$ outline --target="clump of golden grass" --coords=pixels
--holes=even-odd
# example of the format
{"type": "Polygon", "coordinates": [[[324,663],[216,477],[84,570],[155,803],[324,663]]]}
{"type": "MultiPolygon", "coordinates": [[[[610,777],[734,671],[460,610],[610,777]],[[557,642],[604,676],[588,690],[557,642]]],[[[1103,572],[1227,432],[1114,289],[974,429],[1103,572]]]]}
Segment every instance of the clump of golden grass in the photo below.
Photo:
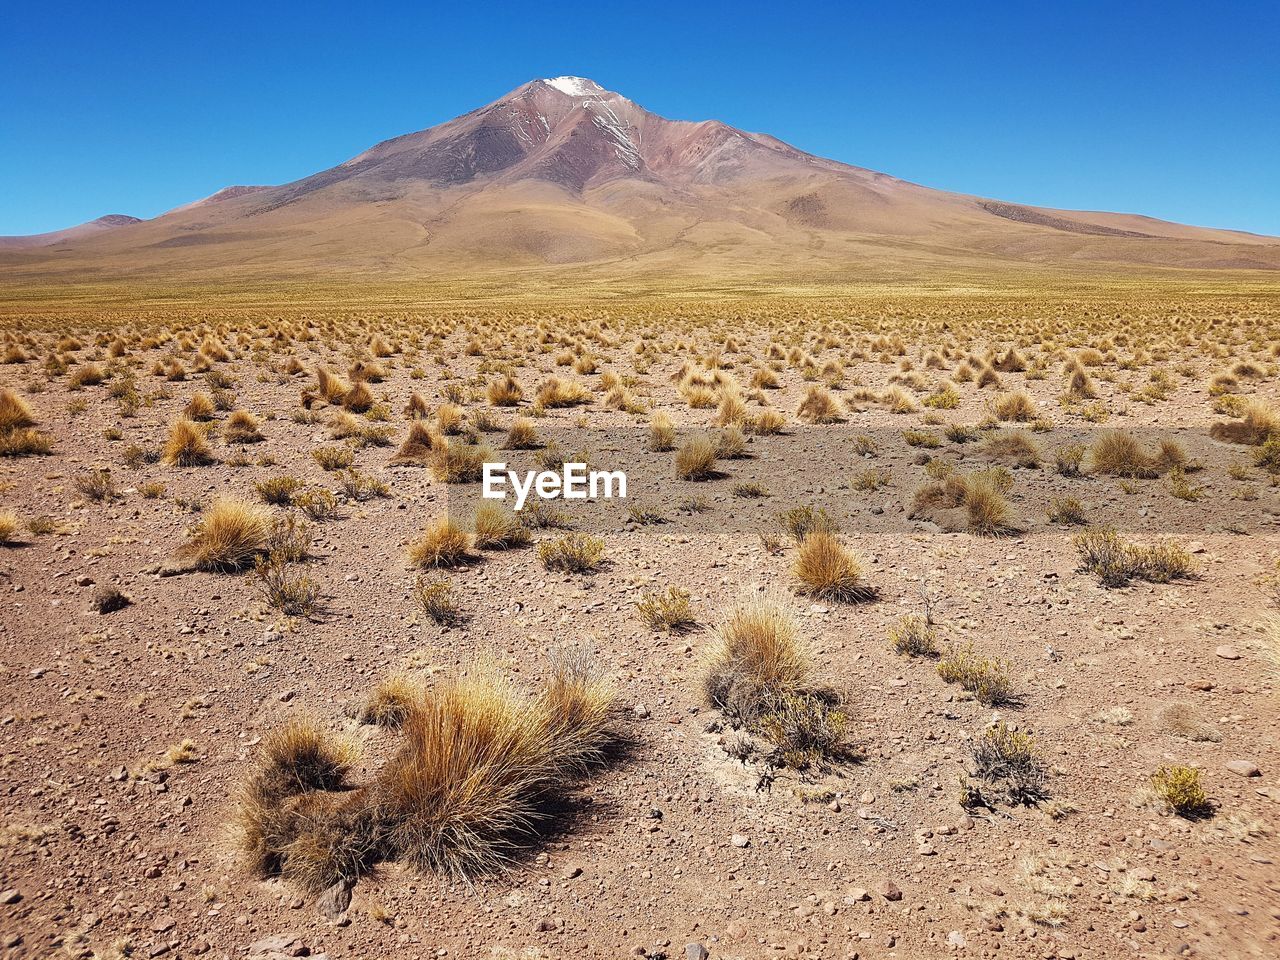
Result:
{"type": "Polygon", "coordinates": [[[408,551],[409,562],[415,567],[450,568],[465,564],[473,558],[470,553],[471,539],[465,530],[448,516],[438,518],[427,525],[417,539],[410,544],[408,551]]]}
{"type": "Polygon", "coordinates": [[[404,745],[381,772],[373,789],[381,820],[385,855],[404,860],[418,869],[463,879],[501,869],[546,816],[547,803],[598,760],[607,738],[607,719],[612,696],[607,685],[585,660],[563,658],[555,664],[545,688],[534,698],[523,697],[509,682],[486,670],[449,684],[423,700],[403,722],[404,745]]]}
{"type": "Polygon", "coordinates": [[[375,399],[372,393],[364,381],[360,379],[343,396],[340,402],[345,409],[355,413],[365,413],[375,404],[375,399]]]}
{"type": "Polygon", "coordinates": [[[9,546],[19,542],[17,539],[18,533],[21,528],[21,524],[16,514],[11,511],[0,511],[0,545],[9,546]]]}
{"type": "Polygon", "coordinates": [[[665,452],[674,449],[675,433],[675,428],[668,415],[660,410],[653,414],[650,425],[649,436],[649,449],[655,452],[665,452]]]}
{"type": "Polygon", "coordinates": [[[487,397],[490,404],[501,407],[509,407],[518,405],[525,395],[523,389],[512,375],[508,374],[501,379],[491,382],[486,389],[487,397]]]}
{"type": "Polygon", "coordinates": [[[825,508],[815,508],[810,505],[801,505],[787,510],[777,515],[776,522],[798,544],[811,534],[817,532],[835,533],[839,531],[839,524],[827,514],[825,508]]]}
{"type": "Polygon", "coordinates": [[[1083,525],[1087,523],[1087,517],[1082,503],[1076,497],[1060,497],[1052,500],[1047,513],[1050,522],[1069,525],[1083,525]]]}
{"type": "Polygon", "coordinates": [[[1012,698],[1012,687],[1008,662],[997,658],[989,658],[976,653],[971,643],[963,647],[953,646],[948,648],[938,663],[938,674],[945,682],[957,684],[985,705],[998,706],[1009,702],[1012,698]]]}
{"type": "Polygon", "coordinates": [[[1156,794],[1171,812],[1186,819],[1199,819],[1212,815],[1213,806],[1204,789],[1199,770],[1184,764],[1160,767],[1151,777],[1151,785],[1156,794]]]}
{"type": "Polygon", "coordinates": [[[807,661],[794,616],[784,599],[758,593],[738,602],[718,629],[717,642],[710,656],[702,689],[708,703],[733,719],[742,722],[752,722],[762,713],[769,695],[800,689],[810,679],[807,661]]]}
{"type": "Polygon", "coordinates": [[[842,602],[860,602],[874,598],[876,592],[864,582],[860,561],[831,532],[815,530],[800,541],[794,571],[801,584],[801,591],[817,598],[842,602]]]}
{"type": "Polygon", "coordinates": [[[35,420],[29,406],[13,390],[0,388],[0,456],[17,457],[48,454],[52,450],[53,441],[50,436],[34,429],[35,420]]]}
{"type": "Polygon", "coordinates": [[[203,393],[195,393],[184,409],[183,414],[185,418],[195,421],[206,421],[212,419],[216,410],[213,400],[207,395],[203,393]]]}
{"type": "Polygon", "coordinates": [[[642,622],[651,629],[669,632],[677,632],[691,628],[696,622],[691,612],[689,591],[670,585],[664,592],[646,591],[637,605],[637,612],[642,622]]]}
{"type": "Polygon", "coordinates": [[[844,407],[831,391],[818,385],[810,385],[797,411],[797,415],[803,420],[817,424],[828,424],[838,422],[843,418],[844,407]]]}
{"type": "Polygon", "coordinates": [[[540,386],[535,396],[535,402],[537,406],[545,408],[559,408],[576,406],[590,401],[590,393],[585,388],[574,382],[566,380],[554,375],[540,386]]]}
{"type": "Polygon", "coordinates": [[[438,437],[435,441],[428,459],[428,465],[433,477],[440,482],[452,484],[473,483],[479,482],[482,478],[484,463],[491,460],[495,453],[487,444],[471,445],[438,437]]]}
{"type": "Polygon", "coordinates": [[[963,507],[966,523],[972,531],[981,535],[996,536],[1017,531],[1018,524],[1005,497],[1012,483],[1011,476],[1002,468],[993,468],[962,475],[953,473],[921,485],[914,493],[910,515],[914,517],[948,512],[963,507]]]}
{"type": "Polygon", "coordinates": [[[1258,446],[1263,444],[1270,438],[1280,436],[1280,413],[1260,400],[1253,399],[1246,402],[1239,410],[1239,419],[1229,422],[1213,424],[1209,434],[1215,439],[1228,442],[1258,446]]]}
{"type": "Polygon", "coordinates": [[[280,506],[287,506],[291,504],[294,496],[304,486],[301,480],[291,476],[283,475],[265,479],[255,483],[254,488],[259,497],[264,503],[280,506]]]}
{"type": "Polygon", "coordinates": [[[337,446],[315,447],[312,451],[312,458],[324,470],[333,472],[348,469],[354,462],[354,452],[350,446],[343,445],[337,446]]]}
{"type": "Polygon", "coordinates": [[[572,532],[555,540],[540,544],[537,551],[539,559],[548,570],[582,573],[594,571],[599,568],[603,560],[605,544],[601,538],[576,532],[572,532]]]}
{"type": "Polygon", "coordinates": [[[359,718],[362,723],[394,728],[400,727],[423,698],[425,692],[419,682],[404,673],[394,673],[382,680],[371,692],[360,709],[359,718]]]}
{"type": "Polygon", "coordinates": [[[204,428],[190,420],[183,418],[176,421],[171,429],[162,454],[162,461],[171,466],[181,466],[185,467],[204,465],[213,462],[213,454],[204,428]]]}
{"type": "Polygon", "coordinates": [[[983,453],[996,460],[1024,468],[1034,468],[1039,465],[1041,458],[1040,449],[1033,439],[1024,432],[1016,430],[1007,430],[992,433],[987,437],[982,446],[983,453]]]}
{"type": "Polygon", "coordinates": [[[341,405],[350,388],[342,379],[322,366],[315,370],[320,395],[328,404],[341,405]]]}
{"type": "Polygon", "coordinates": [[[433,449],[437,441],[437,437],[426,423],[416,420],[410,424],[409,433],[392,459],[391,463],[411,463],[417,465],[424,465],[428,463],[433,449]]]}
{"type": "Polygon", "coordinates": [[[716,442],[710,436],[700,435],[691,438],[684,443],[676,453],[675,462],[676,475],[679,479],[691,481],[705,481],[715,477],[718,451],[716,442]]]}
{"type": "Polygon", "coordinates": [[[748,416],[743,425],[744,432],[764,436],[772,436],[782,434],[787,424],[787,418],[780,412],[773,409],[765,409],[754,415],[748,416]]]}
{"type": "Polygon", "coordinates": [[[1116,430],[1103,432],[1089,452],[1093,472],[1132,479],[1156,477],[1174,467],[1186,465],[1187,460],[1186,454],[1176,441],[1163,440],[1155,453],[1148,453],[1132,435],[1116,430]]]}
{"type": "Polygon", "coordinates": [[[223,434],[227,443],[238,443],[243,444],[259,442],[264,439],[257,418],[247,410],[236,410],[231,413],[225,424],[223,434]]]}
{"type": "Polygon", "coordinates": [[[192,559],[198,569],[219,572],[228,572],[244,569],[266,547],[271,528],[271,514],[258,505],[232,498],[223,498],[214,501],[206,510],[193,530],[189,540],[179,551],[180,555],[192,559]]]}
{"type": "Polygon", "coordinates": [[[847,738],[849,722],[834,692],[813,689],[794,617],[782,599],[756,594],[738,603],[718,629],[718,638],[708,660],[702,688],[707,702],[733,723],[765,739],[773,748],[766,759],[771,766],[785,766],[800,770],[824,767],[829,761],[849,758],[853,752],[847,738]]]}
{"type": "Polygon", "coordinates": [[[537,449],[541,444],[534,422],[526,417],[517,417],[509,429],[503,444],[504,449],[518,450],[537,449]]]}
{"type": "Polygon", "coordinates": [[[501,550],[528,544],[531,539],[531,533],[521,523],[515,514],[492,502],[484,502],[476,508],[473,519],[474,541],[475,546],[480,549],[501,550]]]}
{"type": "Polygon", "coordinates": [[[991,409],[998,419],[1004,421],[1029,422],[1035,420],[1038,415],[1038,410],[1032,398],[1023,390],[1010,393],[1000,394],[991,403],[991,409]]]}
{"type": "Polygon", "coordinates": [[[444,402],[437,410],[435,416],[436,424],[439,432],[447,436],[455,436],[464,433],[465,415],[461,407],[451,402],[444,402]]]}
{"type": "Polygon", "coordinates": [[[110,501],[116,498],[117,492],[114,480],[109,470],[101,469],[94,469],[78,476],[74,479],[74,484],[78,492],[88,500],[94,502],[110,501]]]}
{"type": "Polygon", "coordinates": [[[1183,547],[1173,541],[1164,541],[1146,546],[1124,541],[1113,529],[1104,527],[1085,531],[1075,537],[1074,542],[1080,557],[1079,569],[1096,575],[1104,586],[1115,587],[1124,586],[1135,578],[1159,584],[1189,577],[1195,572],[1192,558],[1183,547]]]}

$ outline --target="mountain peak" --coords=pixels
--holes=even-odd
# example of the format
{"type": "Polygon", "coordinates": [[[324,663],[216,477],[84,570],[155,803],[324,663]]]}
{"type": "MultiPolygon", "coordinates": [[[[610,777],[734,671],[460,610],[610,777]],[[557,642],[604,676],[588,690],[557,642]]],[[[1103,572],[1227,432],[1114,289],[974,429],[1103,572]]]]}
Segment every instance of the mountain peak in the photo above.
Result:
{"type": "Polygon", "coordinates": [[[577,98],[596,97],[610,93],[592,79],[573,76],[561,76],[553,78],[543,78],[541,82],[566,95],[577,98]]]}

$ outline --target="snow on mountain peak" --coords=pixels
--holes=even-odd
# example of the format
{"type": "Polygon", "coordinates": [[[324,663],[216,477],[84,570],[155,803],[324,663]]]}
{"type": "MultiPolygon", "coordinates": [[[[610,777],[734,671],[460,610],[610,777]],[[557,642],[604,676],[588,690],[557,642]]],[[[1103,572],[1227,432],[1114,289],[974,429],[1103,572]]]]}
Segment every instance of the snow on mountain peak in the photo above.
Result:
{"type": "Polygon", "coordinates": [[[589,79],[580,77],[568,76],[544,79],[543,82],[561,92],[573,97],[588,97],[597,96],[607,92],[600,85],[589,79]]]}

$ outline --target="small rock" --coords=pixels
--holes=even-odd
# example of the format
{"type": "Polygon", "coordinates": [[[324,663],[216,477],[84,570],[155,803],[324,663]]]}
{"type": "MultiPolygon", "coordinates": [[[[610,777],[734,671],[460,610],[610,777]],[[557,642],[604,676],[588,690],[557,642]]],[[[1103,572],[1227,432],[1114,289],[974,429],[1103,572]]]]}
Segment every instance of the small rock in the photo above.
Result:
{"type": "Polygon", "coordinates": [[[341,880],[323,892],[316,901],[316,907],[320,914],[331,920],[335,920],[339,917],[349,908],[352,897],[352,885],[347,881],[341,880]]]}
{"type": "Polygon", "coordinates": [[[686,944],[685,950],[686,960],[708,960],[709,954],[707,948],[700,943],[694,942],[686,944]]]}
{"type": "Polygon", "coordinates": [[[741,848],[745,848],[749,846],[750,840],[747,836],[740,834],[735,834],[731,836],[731,842],[734,847],[741,848]]]}
{"type": "Polygon", "coordinates": [[[633,714],[640,719],[645,719],[650,716],[650,712],[648,708],[645,704],[636,704],[633,708],[633,714]]]}
{"type": "Polygon", "coordinates": [[[1257,777],[1261,777],[1261,772],[1256,763],[1246,760],[1233,760],[1226,763],[1225,767],[1228,771],[1240,776],[1248,778],[1257,777]]]}
{"type": "Polygon", "coordinates": [[[0,904],[7,905],[16,904],[22,900],[22,894],[15,889],[7,889],[0,893],[0,904]]]}
{"type": "Polygon", "coordinates": [[[1230,660],[1237,660],[1241,658],[1240,653],[1233,646],[1227,645],[1221,645],[1216,648],[1215,653],[1219,658],[1230,660]]]}
{"type": "Polygon", "coordinates": [[[876,892],[887,901],[894,902],[902,900],[903,894],[900,888],[891,880],[885,880],[876,885],[876,892]]]}
{"type": "Polygon", "coordinates": [[[959,949],[963,949],[967,947],[967,941],[962,932],[958,930],[953,930],[949,932],[947,940],[948,944],[959,949]]]}

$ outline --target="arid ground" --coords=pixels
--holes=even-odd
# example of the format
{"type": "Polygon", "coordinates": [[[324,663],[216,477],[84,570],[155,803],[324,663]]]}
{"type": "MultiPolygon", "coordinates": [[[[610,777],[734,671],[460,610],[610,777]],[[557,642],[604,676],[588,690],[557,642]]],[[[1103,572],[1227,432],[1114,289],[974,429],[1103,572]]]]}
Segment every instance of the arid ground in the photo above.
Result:
{"type": "Polygon", "coordinates": [[[276,298],[10,299],[0,322],[0,670],[0,947],[11,957],[653,958],[1266,957],[1280,949],[1280,727],[1277,696],[1280,639],[1280,300],[1266,286],[1155,291],[1127,288],[1043,291],[732,295],[549,301],[276,298]],[[628,473],[628,499],[482,508],[476,476],[484,460],[529,470],[575,461],[628,473]]]}

